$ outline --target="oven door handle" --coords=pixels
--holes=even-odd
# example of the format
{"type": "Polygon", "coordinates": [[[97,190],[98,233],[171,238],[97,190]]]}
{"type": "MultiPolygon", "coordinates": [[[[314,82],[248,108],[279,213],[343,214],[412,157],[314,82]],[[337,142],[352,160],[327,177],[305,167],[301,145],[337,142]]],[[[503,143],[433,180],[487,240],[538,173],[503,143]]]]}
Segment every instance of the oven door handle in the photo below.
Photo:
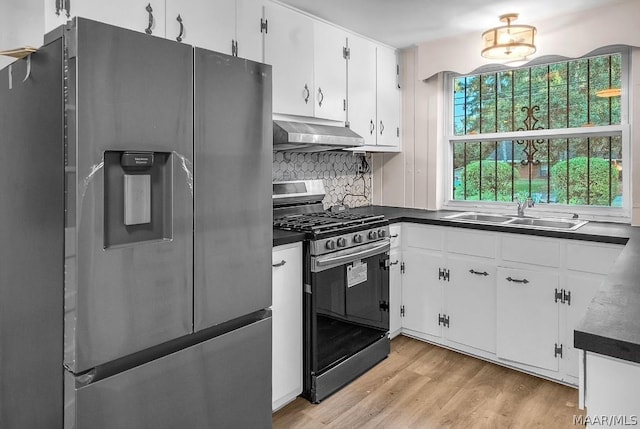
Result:
{"type": "Polygon", "coordinates": [[[336,266],[342,265],[369,257],[390,250],[390,239],[386,239],[380,244],[376,243],[372,245],[363,245],[364,249],[361,250],[354,253],[348,253],[337,256],[320,256],[315,258],[315,261],[312,265],[312,271],[315,272],[321,271],[336,266]]]}

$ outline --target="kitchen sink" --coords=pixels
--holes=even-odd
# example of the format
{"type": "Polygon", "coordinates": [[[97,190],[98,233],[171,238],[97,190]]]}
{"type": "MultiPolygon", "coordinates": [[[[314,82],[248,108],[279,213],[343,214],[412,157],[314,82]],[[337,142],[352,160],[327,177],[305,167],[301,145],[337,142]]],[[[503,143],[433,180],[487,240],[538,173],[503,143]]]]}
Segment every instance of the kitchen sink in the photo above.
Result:
{"type": "Polygon", "coordinates": [[[504,223],[513,219],[512,217],[498,214],[481,213],[471,212],[465,212],[461,213],[444,217],[444,219],[462,221],[466,221],[488,223],[504,223]]]}
{"type": "Polygon", "coordinates": [[[443,217],[443,219],[459,222],[485,224],[501,225],[511,227],[523,227],[537,229],[553,230],[572,231],[579,228],[588,222],[586,220],[555,218],[519,217],[499,214],[475,212],[463,212],[443,217]]]}
{"type": "Polygon", "coordinates": [[[535,227],[554,229],[571,230],[575,230],[588,222],[584,220],[552,218],[523,218],[515,217],[506,224],[515,225],[521,225],[535,227]]]}

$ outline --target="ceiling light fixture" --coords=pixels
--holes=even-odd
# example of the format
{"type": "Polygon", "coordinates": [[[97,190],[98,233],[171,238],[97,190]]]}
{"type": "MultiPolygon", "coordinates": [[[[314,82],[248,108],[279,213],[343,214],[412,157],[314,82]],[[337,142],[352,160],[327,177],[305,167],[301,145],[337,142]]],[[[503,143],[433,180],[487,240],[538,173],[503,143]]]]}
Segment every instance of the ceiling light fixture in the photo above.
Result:
{"type": "Polygon", "coordinates": [[[480,54],[485,58],[499,60],[516,60],[524,58],[536,52],[535,40],[536,30],[535,26],[525,25],[511,25],[517,18],[519,14],[511,13],[499,16],[500,22],[506,22],[506,25],[496,27],[486,31],[482,34],[483,44],[483,48],[480,54]]]}

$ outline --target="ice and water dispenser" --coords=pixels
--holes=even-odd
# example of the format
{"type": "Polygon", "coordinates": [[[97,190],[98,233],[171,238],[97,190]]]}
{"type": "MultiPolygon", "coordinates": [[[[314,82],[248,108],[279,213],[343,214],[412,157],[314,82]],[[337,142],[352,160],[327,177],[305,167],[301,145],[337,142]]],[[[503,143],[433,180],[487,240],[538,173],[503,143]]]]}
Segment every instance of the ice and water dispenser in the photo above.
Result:
{"type": "Polygon", "coordinates": [[[172,175],[170,157],[171,153],[144,151],[106,151],[104,155],[104,214],[104,248],[154,240],[171,239],[172,175]]]}

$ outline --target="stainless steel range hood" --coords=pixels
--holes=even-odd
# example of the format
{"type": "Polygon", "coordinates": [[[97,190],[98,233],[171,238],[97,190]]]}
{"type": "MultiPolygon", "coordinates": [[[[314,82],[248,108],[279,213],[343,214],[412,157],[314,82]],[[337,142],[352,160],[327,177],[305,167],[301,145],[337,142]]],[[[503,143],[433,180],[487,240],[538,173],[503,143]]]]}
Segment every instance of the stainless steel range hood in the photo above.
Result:
{"type": "Polygon", "coordinates": [[[309,152],[317,152],[347,148],[356,147],[364,145],[364,138],[354,132],[349,128],[345,127],[315,124],[280,120],[273,120],[273,151],[280,151],[309,152]]]}

